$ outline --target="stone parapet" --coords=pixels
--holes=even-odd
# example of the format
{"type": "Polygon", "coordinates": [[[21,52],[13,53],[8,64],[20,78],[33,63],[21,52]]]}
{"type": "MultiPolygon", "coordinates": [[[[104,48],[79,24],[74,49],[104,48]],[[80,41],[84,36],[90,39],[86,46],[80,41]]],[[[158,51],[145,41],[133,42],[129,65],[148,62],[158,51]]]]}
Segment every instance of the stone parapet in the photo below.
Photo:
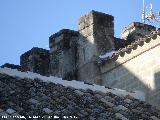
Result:
{"type": "Polygon", "coordinates": [[[50,63],[49,56],[49,52],[48,50],[36,47],[35,47],[30,50],[21,55],[20,59],[20,63],[22,67],[22,71],[30,71],[41,74],[42,75],[48,75],[49,67],[49,61],[50,63]]]}
{"type": "Polygon", "coordinates": [[[61,78],[69,80],[73,79],[76,79],[75,71],[76,71],[77,52],[77,43],[79,35],[80,34],[76,31],[71,30],[67,29],[64,29],[54,34],[49,38],[50,54],[50,74],[59,77],[63,77],[61,78]]]}
{"type": "Polygon", "coordinates": [[[69,48],[70,48],[70,43],[72,38],[74,37],[78,37],[78,35],[79,35],[77,31],[75,31],[67,29],[63,29],[58,32],[54,34],[49,37],[49,46],[51,50],[50,52],[53,52],[59,50],[65,50],[69,48]]]}
{"type": "Polygon", "coordinates": [[[122,33],[122,37],[121,35],[122,39],[128,40],[126,41],[131,42],[139,39],[140,38],[145,36],[146,35],[150,34],[151,32],[156,30],[156,28],[155,27],[150,25],[137,22],[134,22],[132,23],[123,29],[122,33]]]}
{"type": "Polygon", "coordinates": [[[96,50],[97,52],[93,54],[96,55],[100,54],[99,55],[111,50],[112,49],[114,49],[114,38],[113,40],[114,34],[114,17],[110,15],[103,13],[95,11],[92,10],[92,11],[85,15],[80,18],[78,22],[78,30],[81,35],[86,38],[83,40],[87,40],[87,42],[89,42],[93,44],[93,46],[96,46],[96,50]],[[92,36],[94,37],[91,37],[92,36]]]}

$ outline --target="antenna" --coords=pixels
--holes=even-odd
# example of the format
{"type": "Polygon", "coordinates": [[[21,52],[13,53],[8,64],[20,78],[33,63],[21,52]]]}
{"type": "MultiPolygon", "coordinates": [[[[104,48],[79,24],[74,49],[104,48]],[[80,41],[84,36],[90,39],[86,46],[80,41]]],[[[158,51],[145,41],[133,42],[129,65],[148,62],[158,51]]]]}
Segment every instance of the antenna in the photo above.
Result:
{"type": "Polygon", "coordinates": [[[159,26],[160,24],[160,10],[157,15],[153,13],[153,5],[151,2],[149,9],[149,13],[146,12],[146,9],[145,0],[143,0],[143,6],[142,19],[142,23],[146,23],[146,19],[151,25],[156,24],[156,26],[159,26]]]}
{"type": "Polygon", "coordinates": [[[143,0],[143,5],[142,18],[142,23],[145,23],[145,1],[143,0]]]}

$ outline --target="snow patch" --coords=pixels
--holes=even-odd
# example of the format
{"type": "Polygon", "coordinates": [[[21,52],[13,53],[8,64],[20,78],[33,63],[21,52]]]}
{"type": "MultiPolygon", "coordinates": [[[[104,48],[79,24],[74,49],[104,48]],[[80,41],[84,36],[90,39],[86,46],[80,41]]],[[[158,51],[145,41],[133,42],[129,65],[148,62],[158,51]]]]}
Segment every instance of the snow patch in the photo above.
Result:
{"type": "Polygon", "coordinates": [[[111,51],[109,52],[108,52],[103,55],[99,56],[99,58],[105,58],[110,57],[114,54],[112,53],[115,53],[115,51],[111,51]]]}
{"type": "Polygon", "coordinates": [[[114,88],[116,89],[109,89],[104,87],[106,86],[95,85],[97,84],[90,85],[83,83],[85,82],[73,80],[72,81],[62,80],[62,78],[59,78],[51,76],[50,77],[42,76],[40,74],[29,72],[21,72],[15,69],[5,68],[0,68],[0,73],[9,75],[14,77],[18,77],[23,78],[21,79],[28,78],[34,80],[36,78],[37,78],[45,82],[52,82],[56,84],[60,84],[66,87],[72,87],[76,89],[82,89],[86,90],[89,89],[93,91],[100,91],[106,93],[110,92],[119,96],[124,96],[129,95],[137,99],[139,99],[143,101],[145,100],[145,95],[144,93],[140,91],[136,91],[131,93],[124,90],[118,89],[114,88]]]}

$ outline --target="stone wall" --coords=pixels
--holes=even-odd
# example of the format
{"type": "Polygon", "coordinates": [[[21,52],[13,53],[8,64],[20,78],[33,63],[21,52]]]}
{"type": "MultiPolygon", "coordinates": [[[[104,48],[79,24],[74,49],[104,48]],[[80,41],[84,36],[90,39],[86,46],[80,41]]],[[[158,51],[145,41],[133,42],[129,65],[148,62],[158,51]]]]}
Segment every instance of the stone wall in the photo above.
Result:
{"type": "Polygon", "coordinates": [[[101,73],[100,75],[102,80],[101,84],[104,85],[111,87],[129,90],[129,91],[134,90],[139,90],[145,92],[147,102],[148,102],[156,106],[160,104],[160,55],[160,36],[155,36],[150,40],[149,44],[148,41],[143,43],[141,46],[137,46],[136,50],[132,50],[129,54],[126,53],[121,56],[115,61],[111,61],[103,66],[101,68],[101,73]]]}
{"type": "Polygon", "coordinates": [[[33,47],[35,48],[33,48],[30,50],[21,55],[20,59],[20,63],[22,67],[22,71],[29,71],[41,74],[42,75],[49,75],[49,61],[50,63],[49,56],[49,51],[41,48],[33,47]]]}
{"type": "Polygon", "coordinates": [[[78,36],[78,32],[72,30],[64,29],[54,34],[49,38],[50,54],[50,74],[54,76],[61,77],[64,79],[70,80],[72,79],[76,79],[76,70],[77,52],[77,46],[78,36]]]}

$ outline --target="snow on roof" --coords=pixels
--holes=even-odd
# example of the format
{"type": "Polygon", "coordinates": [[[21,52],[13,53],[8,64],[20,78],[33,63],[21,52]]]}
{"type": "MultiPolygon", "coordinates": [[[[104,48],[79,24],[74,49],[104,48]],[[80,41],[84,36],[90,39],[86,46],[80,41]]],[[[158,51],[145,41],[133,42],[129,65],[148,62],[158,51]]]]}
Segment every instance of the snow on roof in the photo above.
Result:
{"type": "Polygon", "coordinates": [[[143,101],[145,100],[145,96],[143,92],[139,91],[132,92],[128,92],[124,90],[116,89],[111,89],[104,87],[106,86],[95,85],[97,84],[90,85],[83,83],[85,82],[73,80],[72,81],[62,80],[62,78],[59,78],[51,76],[50,77],[42,76],[40,74],[29,72],[21,72],[15,69],[5,68],[0,68],[0,73],[9,75],[15,77],[19,77],[23,79],[24,78],[28,78],[34,80],[36,78],[37,78],[43,81],[44,82],[52,82],[56,84],[60,84],[66,87],[72,87],[76,89],[82,89],[86,90],[89,89],[93,91],[99,91],[105,93],[111,92],[112,93],[119,96],[124,96],[129,95],[135,98],[143,101]]]}
{"type": "Polygon", "coordinates": [[[114,53],[117,51],[111,51],[109,52],[108,52],[103,55],[102,55],[98,57],[103,59],[104,58],[111,57],[113,54],[114,53]]]}

